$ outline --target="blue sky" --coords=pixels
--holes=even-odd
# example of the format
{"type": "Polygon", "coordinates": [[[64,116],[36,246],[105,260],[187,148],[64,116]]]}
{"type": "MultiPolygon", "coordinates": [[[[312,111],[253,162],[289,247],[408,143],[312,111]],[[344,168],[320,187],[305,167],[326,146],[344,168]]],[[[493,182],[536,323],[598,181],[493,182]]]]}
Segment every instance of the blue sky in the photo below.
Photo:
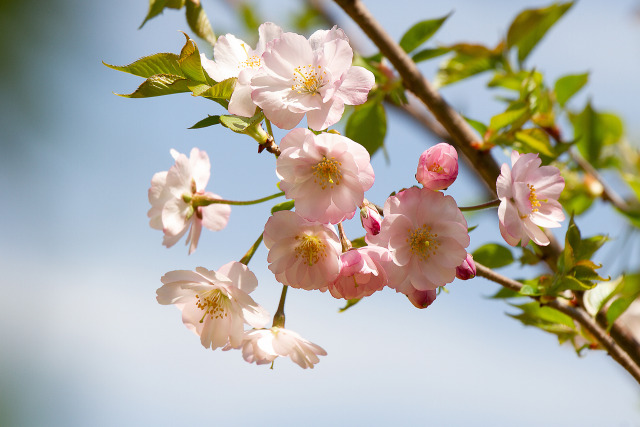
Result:
{"type": "MultiPolygon", "coordinates": [[[[229,226],[219,233],[204,232],[198,250],[190,257],[181,242],[170,250],[161,246],[161,233],[147,226],[147,190],[153,173],[171,167],[170,147],[187,153],[194,145],[209,152],[213,173],[208,189],[232,200],[260,198],[276,191],[273,157],[257,154],[253,141],[220,128],[186,129],[208,114],[222,113],[213,102],[184,95],[138,100],[122,99],[111,94],[132,92],[141,80],[103,67],[101,61],[122,65],[152,52],[178,52],[185,40],[178,30],[188,30],[182,14],[170,11],[137,30],[148,6],[146,1],[87,2],[63,0],[27,7],[18,21],[1,20],[3,30],[17,39],[15,46],[4,46],[12,61],[1,75],[0,123],[4,155],[0,156],[0,193],[2,197],[0,255],[4,273],[0,309],[0,425],[76,426],[225,424],[234,425],[420,424],[445,425],[638,425],[640,396],[631,378],[602,352],[578,358],[569,347],[559,347],[553,336],[522,326],[503,314],[512,310],[504,303],[485,299],[498,288],[485,280],[457,281],[427,310],[415,310],[403,296],[387,289],[343,314],[336,313],[342,303],[325,294],[291,290],[287,300],[287,326],[329,351],[314,370],[303,370],[286,360],[277,360],[274,370],[245,363],[237,352],[206,351],[180,321],[178,309],[157,305],[154,294],[165,271],[203,266],[213,269],[242,256],[260,233],[271,206],[233,207],[229,226]]],[[[573,102],[579,109],[589,96],[597,108],[616,111],[624,118],[631,139],[638,141],[640,43],[637,2],[582,0],[553,29],[529,58],[552,81],[564,74],[591,71],[589,86],[573,102]]],[[[404,2],[397,9],[382,1],[367,2],[373,13],[396,39],[414,22],[454,12],[434,40],[444,44],[462,41],[496,44],[517,12],[525,7],[549,4],[541,1],[479,2],[457,0],[446,2],[404,2]]],[[[392,160],[389,167],[380,154],[372,159],[377,181],[367,197],[381,204],[392,190],[412,185],[419,154],[435,141],[412,127],[407,120],[390,112],[387,146],[392,160]]],[[[483,87],[486,75],[442,90],[444,95],[459,111],[485,121],[502,108],[483,87]]],[[[274,313],[281,288],[266,267],[266,249],[261,247],[251,265],[261,283],[253,298],[274,313]]],[[[599,209],[579,223],[587,233],[620,233],[619,219],[599,209]],[[605,214],[608,230],[600,229],[605,214]]],[[[499,239],[496,217],[486,214],[469,220],[482,226],[472,233],[471,248],[499,239]]],[[[479,188],[464,167],[450,192],[462,205],[477,198],[479,188]]],[[[203,2],[215,27],[234,30],[227,7],[213,0],[203,2]]],[[[281,25],[295,1],[262,1],[266,17],[281,25]]],[[[351,39],[365,42],[346,16],[339,14],[351,39]]],[[[435,63],[422,66],[428,78],[434,75],[435,63]]],[[[358,233],[358,226],[350,223],[346,229],[358,233]]]]}

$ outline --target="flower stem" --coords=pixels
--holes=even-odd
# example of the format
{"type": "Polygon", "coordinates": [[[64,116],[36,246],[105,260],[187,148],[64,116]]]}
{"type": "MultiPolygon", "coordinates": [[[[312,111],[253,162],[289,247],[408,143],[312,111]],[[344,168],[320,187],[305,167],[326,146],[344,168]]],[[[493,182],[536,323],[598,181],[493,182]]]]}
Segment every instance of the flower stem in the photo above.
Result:
{"type": "Polygon", "coordinates": [[[272,323],[273,327],[277,327],[284,328],[285,322],[285,318],[284,307],[288,286],[283,285],[283,287],[278,307],[276,312],[273,318],[273,322],[272,323]]]}
{"type": "Polygon", "coordinates": [[[251,247],[242,258],[239,262],[245,265],[249,265],[248,264],[259,247],[263,239],[263,233],[261,233],[259,237],[251,247]]]}
{"type": "Polygon", "coordinates": [[[460,211],[472,211],[495,207],[499,206],[500,202],[499,198],[494,200],[481,204],[473,206],[463,207],[459,207],[460,211]]]}
{"type": "Polygon", "coordinates": [[[347,237],[344,230],[342,223],[342,222],[338,223],[338,227],[339,235],[342,247],[342,252],[346,252],[353,247],[352,246],[351,242],[347,237]]]}
{"type": "Polygon", "coordinates": [[[272,138],[274,138],[271,122],[265,117],[265,122],[267,129],[267,131],[272,138]]]}
{"type": "Polygon", "coordinates": [[[280,192],[269,196],[254,200],[246,201],[234,201],[222,199],[212,199],[205,195],[195,195],[192,200],[194,207],[207,206],[214,204],[241,205],[251,205],[261,203],[284,195],[284,192],[280,192]]]}

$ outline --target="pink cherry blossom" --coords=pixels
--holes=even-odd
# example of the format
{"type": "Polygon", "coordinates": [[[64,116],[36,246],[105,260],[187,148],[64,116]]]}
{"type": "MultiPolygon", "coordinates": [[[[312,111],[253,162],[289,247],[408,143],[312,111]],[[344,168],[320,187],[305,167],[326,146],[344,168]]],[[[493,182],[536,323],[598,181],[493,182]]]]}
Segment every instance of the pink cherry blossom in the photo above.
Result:
{"type": "MultiPolygon", "coordinates": [[[[313,368],[319,361],[318,355],[327,356],[326,351],[321,347],[303,338],[295,332],[290,330],[278,327],[273,327],[270,329],[259,329],[246,331],[241,345],[242,349],[243,357],[248,363],[255,363],[259,365],[273,362],[278,357],[288,357],[295,363],[304,369],[313,368]]],[[[228,346],[225,350],[231,349],[228,346]]]]}
{"type": "Polygon", "coordinates": [[[407,297],[413,305],[417,308],[423,309],[428,307],[435,301],[437,294],[437,290],[429,290],[423,291],[414,289],[408,293],[407,297]]]}
{"type": "Polygon", "coordinates": [[[440,192],[412,187],[388,198],[385,204],[381,232],[376,236],[366,235],[367,243],[386,248],[390,251],[392,262],[385,263],[384,267],[389,277],[389,286],[409,296],[413,295],[415,290],[422,291],[433,290],[454,280],[457,267],[465,260],[467,253],[465,249],[470,243],[466,221],[453,198],[440,192]]]}
{"type": "Polygon", "coordinates": [[[281,180],[280,187],[288,199],[295,199],[296,212],[307,220],[334,224],[353,217],[357,208],[363,203],[365,191],[373,186],[374,174],[369,155],[364,147],[343,136],[331,133],[324,133],[317,135],[307,129],[299,128],[288,133],[282,140],[280,145],[281,153],[276,162],[276,173],[281,180]]]}
{"type": "Polygon", "coordinates": [[[205,196],[211,199],[222,199],[214,193],[204,192],[210,176],[210,163],[206,152],[193,147],[189,157],[172,149],[171,154],[175,160],[175,164],[167,171],[157,173],[153,176],[151,186],[148,192],[149,201],[152,206],[148,212],[151,228],[163,230],[165,234],[163,244],[167,247],[171,247],[190,229],[186,242],[190,246],[189,253],[193,253],[196,249],[203,226],[213,231],[221,230],[227,225],[230,213],[230,206],[223,204],[216,204],[194,207],[191,202],[194,196],[205,196]]]}
{"type": "Polygon", "coordinates": [[[283,33],[263,55],[263,68],[251,79],[252,99],[263,111],[266,117],[277,126],[284,129],[291,129],[297,125],[306,113],[308,127],[319,131],[339,121],[344,111],[345,105],[359,105],[366,101],[369,93],[375,82],[373,74],[362,67],[352,66],[353,52],[343,31],[334,27],[334,29],[317,31],[309,39],[294,33],[283,33]]]}
{"type": "Polygon", "coordinates": [[[245,323],[253,327],[264,327],[269,320],[269,314],[248,295],[257,287],[258,282],[255,276],[245,265],[238,262],[230,262],[221,267],[218,271],[211,271],[199,266],[195,271],[170,271],[161,278],[163,286],[157,290],[157,301],[164,305],[175,304],[182,312],[182,320],[186,327],[200,336],[202,345],[213,350],[228,345],[239,347],[242,343],[245,323]]]}
{"type": "Polygon", "coordinates": [[[360,209],[360,217],[362,225],[365,230],[367,234],[376,235],[380,232],[382,219],[377,207],[369,202],[365,199],[360,209]]]}
{"type": "Polygon", "coordinates": [[[463,262],[456,269],[456,277],[461,280],[467,280],[472,278],[476,276],[476,268],[475,263],[471,254],[467,254],[467,256],[463,262]]]}
{"type": "Polygon", "coordinates": [[[454,147],[446,143],[439,143],[423,152],[420,157],[416,175],[416,180],[426,188],[432,190],[442,190],[447,188],[456,180],[458,173],[458,157],[457,152],[454,147]]]}
{"type": "Polygon", "coordinates": [[[497,180],[497,193],[501,202],[498,209],[500,232],[507,243],[512,246],[516,246],[520,242],[521,246],[526,246],[530,239],[539,245],[547,245],[551,242],[540,227],[552,228],[560,227],[560,223],[565,217],[558,199],[564,187],[565,183],[558,168],[551,166],[542,166],[538,154],[529,153],[521,155],[513,150],[511,157],[512,169],[506,164],[502,164],[501,173],[497,180]]]}
{"type": "Polygon", "coordinates": [[[336,298],[353,299],[357,299],[369,296],[375,292],[383,289],[388,283],[387,274],[382,266],[382,262],[390,262],[390,257],[389,252],[384,248],[373,246],[368,246],[357,249],[353,249],[343,253],[340,257],[341,267],[340,274],[336,280],[328,287],[331,294],[336,298]]]}
{"type": "Polygon", "coordinates": [[[266,223],[264,231],[264,242],[269,251],[268,256],[269,268],[275,275],[276,280],[285,285],[308,290],[316,290],[327,286],[336,279],[340,271],[340,262],[341,244],[332,226],[306,220],[296,213],[289,211],[281,211],[275,213],[266,223]]]}
{"type": "Polygon", "coordinates": [[[219,82],[231,78],[237,78],[236,86],[230,100],[228,108],[230,113],[241,116],[250,117],[254,115],[256,107],[251,98],[251,89],[250,84],[251,78],[255,75],[262,65],[262,56],[266,49],[268,43],[278,38],[282,33],[281,27],[267,21],[258,28],[259,38],[256,48],[252,49],[243,41],[230,34],[219,37],[214,47],[214,60],[209,60],[201,53],[201,64],[210,77],[219,82]]]}

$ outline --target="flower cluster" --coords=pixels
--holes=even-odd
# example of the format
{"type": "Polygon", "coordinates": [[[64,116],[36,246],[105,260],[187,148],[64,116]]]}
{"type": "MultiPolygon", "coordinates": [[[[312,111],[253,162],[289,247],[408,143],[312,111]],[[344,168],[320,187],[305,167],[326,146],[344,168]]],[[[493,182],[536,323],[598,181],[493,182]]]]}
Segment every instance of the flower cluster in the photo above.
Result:
{"type": "MultiPolygon", "coordinates": [[[[476,265],[466,249],[470,243],[466,220],[453,197],[442,193],[455,182],[458,174],[458,155],[454,147],[443,142],[421,153],[415,177],[422,187],[412,186],[388,197],[382,209],[365,199],[365,193],[373,187],[375,177],[369,153],[363,146],[327,128],[340,120],[347,105],[364,104],[375,82],[372,72],[352,64],[353,52],[343,31],[337,28],[315,32],[309,39],[297,34],[285,32],[274,23],[265,23],[258,28],[259,40],[255,49],[231,34],[221,36],[215,46],[213,61],[201,56],[204,71],[215,81],[236,79],[227,110],[236,116],[265,118],[279,128],[290,130],[280,141],[275,168],[281,194],[293,201],[293,210],[278,210],[267,219],[263,233],[269,269],[285,288],[271,327],[267,327],[270,315],[248,295],[259,285],[256,277],[246,266],[257,247],[240,262],[230,262],[214,272],[201,267],[193,271],[171,271],[161,278],[163,285],[156,293],[160,304],[174,304],[181,310],[183,323],[199,337],[204,348],[229,350],[238,349],[248,363],[269,364],[279,357],[287,357],[302,368],[313,368],[325,351],[284,326],[284,303],[287,287],[325,292],[339,299],[360,300],[387,287],[405,295],[415,307],[426,308],[435,301],[439,289],[457,279],[468,280],[476,275],[476,265]],[[354,248],[345,234],[341,222],[352,219],[358,210],[364,236],[354,248]],[[295,128],[306,114],[307,128],[295,128]]],[[[218,231],[226,226],[230,212],[228,204],[251,204],[247,202],[230,202],[204,190],[211,172],[207,154],[194,147],[189,158],[172,149],[175,166],[154,176],[149,192],[151,227],[163,230],[168,248],[189,230],[190,253],[195,250],[202,227],[218,231]]],[[[500,231],[509,244],[528,244],[528,237],[541,246],[550,242],[540,227],[555,227],[564,217],[557,199],[565,183],[556,168],[541,165],[537,155],[513,153],[511,169],[504,164],[498,182],[500,231]]]]}

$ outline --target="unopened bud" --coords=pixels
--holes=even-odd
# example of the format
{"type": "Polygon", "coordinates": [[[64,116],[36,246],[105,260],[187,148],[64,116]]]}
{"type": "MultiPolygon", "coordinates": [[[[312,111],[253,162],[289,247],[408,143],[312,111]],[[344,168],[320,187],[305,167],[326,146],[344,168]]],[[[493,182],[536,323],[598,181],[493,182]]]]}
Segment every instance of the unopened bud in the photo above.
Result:
{"type": "Polygon", "coordinates": [[[381,227],[382,218],[377,208],[372,204],[365,199],[360,209],[360,216],[363,227],[366,230],[367,234],[376,235],[380,233],[381,227]]]}
{"type": "Polygon", "coordinates": [[[427,307],[433,303],[436,299],[437,291],[435,290],[429,290],[423,291],[415,289],[407,295],[408,298],[413,305],[418,308],[422,309],[427,307]]]}
{"type": "Polygon", "coordinates": [[[458,173],[458,154],[454,147],[446,143],[440,143],[421,153],[416,175],[416,180],[426,188],[432,190],[442,190],[447,188],[456,180],[458,173]]]}
{"type": "Polygon", "coordinates": [[[467,280],[472,278],[476,276],[476,268],[475,263],[471,254],[467,254],[466,258],[461,265],[456,268],[456,278],[463,280],[467,280]]]}

